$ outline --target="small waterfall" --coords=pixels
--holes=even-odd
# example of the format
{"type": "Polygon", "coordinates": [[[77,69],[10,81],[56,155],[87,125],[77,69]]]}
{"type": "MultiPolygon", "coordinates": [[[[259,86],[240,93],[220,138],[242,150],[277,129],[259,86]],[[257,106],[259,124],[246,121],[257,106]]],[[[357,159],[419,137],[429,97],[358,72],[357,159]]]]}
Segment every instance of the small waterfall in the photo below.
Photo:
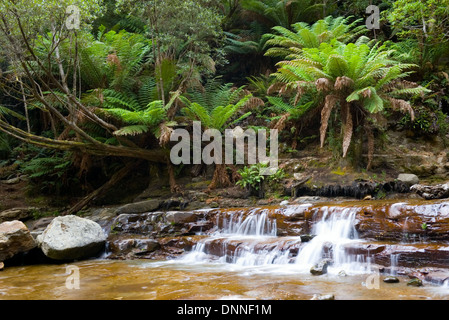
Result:
{"type": "Polygon", "coordinates": [[[366,262],[368,262],[363,255],[350,255],[345,251],[346,246],[354,242],[359,241],[357,232],[354,226],[354,222],[357,211],[355,208],[322,207],[322,218],[316,222],[312,229],[312,233],[316,236],[302,248],[298,254],[295,261],[299,268],[306,270],[310,270],[310,268],[325,258],[330,258],[333,262],[331,269],[338,273],[342,270],[346,272],[367,272],[366,262]]]}
{"type": "Polygon", "coordinates": [[[300,236],[282,237],[276,237],[276,219],[270,218],[269,211],[261,209],[254,209],[249,211],[243,210],[225,213],[217,216],[216,224],[217,228],[209,237],[197,243],[190,252],[181,259],[191,262],[202,262],[214,260],[218,262],[242,266],[250,266],[285,265],[290,270],[309,272],[311,267],[325,258],[333,259],[333,265],[328,269],[330,273],[337,273],[343,270],[347,273],[360,272],[366,272],[370,260],[363,255],[347,253],[346,246],[354,242],[358,242],[358,236],[354,224],[357,208],[327,207],[322,207],[312,219],[313,223],[311,234],[316,235],[308,242],[301,242],[300,236]]]}
{"type": "Polygon", "coordinates": [[[229,216],[221,217],[221,223],[219,215],[217,218],[217,225],[219,229],[215,235],[227,235],[250,236],[276,236],[276,220],[272,219],[269,219],[267,211],[258,212],[257,210],[253,210],[247,215],[243,212],[231,212],[229,216]]]}
{"type": "Polygon", "coordinates": [[[300,245],[300,237],[283,238],[279,239],[276,235],[276,219],[270,219],[267,210],[254,209],[249,212],[243,211],[232,212],[218,216],[216,221],[217,229],[210,237],[199,242],[193,247],[192,251],[181,259],[191,261],[202,261],[214,258],[210,255],[217,257],[219,262],[228,263],[244,266],[278,264],[284,264],[288,263],[289,255],[289,251],[286,249],[296,244],[300,245]]]}
{"type": "Polygon", "coordinates": [[[396,276],[397,274],[398,261],[399,259],[400,254],[391,254],[390,257],[390,271],[391,275],[396,276]]]}

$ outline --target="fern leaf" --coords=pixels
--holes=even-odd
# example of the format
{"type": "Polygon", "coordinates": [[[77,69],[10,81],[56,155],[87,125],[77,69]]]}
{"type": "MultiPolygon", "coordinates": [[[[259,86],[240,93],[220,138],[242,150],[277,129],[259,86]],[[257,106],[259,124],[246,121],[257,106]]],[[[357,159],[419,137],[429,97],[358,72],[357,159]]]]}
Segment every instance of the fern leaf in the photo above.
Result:
{"type": "Polygon", "coordinates": [[[125,136],[129,135],[133,136],[148,132],[150,128],[146,125],[133,125],[129,126],[126,126],[114,132],[114,135],[125,136]]]}

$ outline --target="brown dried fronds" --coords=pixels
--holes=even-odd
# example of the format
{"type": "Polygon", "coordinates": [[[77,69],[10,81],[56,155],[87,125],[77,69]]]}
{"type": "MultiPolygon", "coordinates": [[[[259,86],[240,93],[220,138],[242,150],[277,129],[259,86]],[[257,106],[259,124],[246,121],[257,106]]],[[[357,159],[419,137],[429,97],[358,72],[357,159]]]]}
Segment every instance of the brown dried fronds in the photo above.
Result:
{"type": "Polygon", "coordinates": [[[353,121],[352,114],[350,108],[350,104],[348,103],[344,103],[342,107],[346,110],[344,112],[345,116],[343,126],[343,158],[346,157],[352,138],[353,130],[353,121]]]}
{"type": "Polygon", "coordinates": [[[245,104],[244,109],[246,110],[250,110],[256,108],[260,106],[265,106],[265,104],[263,100],[257,97],[251,97],[245,104]]]}
{"type": "Polygon", "coordinates": [[[160,131],[159,144],[161,147],[168,145],[169,141],[170,143],[170,138],[173,131],[173,128],[169,127],[164,123],[161,123],[159,126],[160,131]]]}
{"type": "Polygon", "coordinates": [[[315,81],[315,83],[316,89],[319,91],[330,91],[334,87],[332,83],[329,79],[325,78],[320,78],[315,81]]]}
{"type": "Polygon", "coordinates": [[[120,60],[116,53],[112,53],[107,56],[107,62],[111,64],[116,66],[117,70],[120,71],[122,69],[120,60]]]}
{"type": "Polygon", "coordinates": [[[296,84],[296,89],[297,91],[294,102],[294,105],[297,105],[298,102],[304,93],[307,91],[305,87],[308,83],[304,81],[297,81],[296,84]]]}
{"type": "Polygon", "coordinates": [[[391,104],[392,109],[395,110],[400,111],[404,113],[408,113],[410,116],[412,121],[414,121],[415,116],[414,111],[412,107],[409,102],[406,101],[401,99],[397,99],[389,97],[390,98],[388,98],[391,104]]]}
{"type": "Polygon", "coordinates": [[[81,177],[88,172],[93,165],[93,161],[91,155],[88,154],[83,152],[74,152],[72,158],[72,160],[73,166],[78,168],[78,173],[77,175],[79,179],[81,177]]]}
{"type": "Polygon", "coordinates": [[[293,88],[294,86],[293,85],[289,83],[290,84],[286,84],[281,87],[280,87],[278,92],[279,96],[286,95],[290,95],[292,92],[294,88],[293,88]]]}
{"type": "Polygon", "coordinates": [[[344,76],[340,77],[337,77],[337,80],[336,78],[334,88],[337,90],[343,90],[349,88],[353,86],[354,82],[351,78],[344,76]]]}
{"type": "Polygon", "coordinates": [[[338,97],[334,95],[327,95],[325,99],[324,107],[322,108],[321,113],[321,118],[320,135],[320,139],[321,149],[324,145],[324,142],[329,120],[331,113],[331,112],[336,105],[338,101],[338,97]]]}
{"type": "Polygon", "coordinates": [[[281,131],[285,128],[286,124],[287,123],[290,116],[290,113],[285,113],[287,114],[283,114],[279,120],[277,121],[273,127],[273,129],[275,129],[279,131],[281,131]]]}
{"type": "Polygon", "coordinates": [[[370,98],[372,93],[371,89],[365,89],[365,90],[361,92],[362,97],[365,98],[370,98]]]}
{"type": "Polygon", "coordinates": [[[285,86],[285,84],[280,82],[277,82],[273,84],[268,87],[267,91],[267,95],[270,95],[275,92],[279,92],[280,89],[284,86],[285,86]]]}

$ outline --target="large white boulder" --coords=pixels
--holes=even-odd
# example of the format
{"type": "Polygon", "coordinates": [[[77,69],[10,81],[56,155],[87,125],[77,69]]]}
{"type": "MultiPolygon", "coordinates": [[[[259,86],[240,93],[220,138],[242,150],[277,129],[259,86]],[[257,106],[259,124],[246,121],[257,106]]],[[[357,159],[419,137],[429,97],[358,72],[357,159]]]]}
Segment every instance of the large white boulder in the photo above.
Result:
{"type": "Polygon", "coordinates": [[[58,260],[76,260],[90,257],[99,253],[104,247],[107,236],[99,224],[91,220],[72,215],[56,217],[47,227],[42,234],[37,237],[37,241],[39,246],[47,257],[58,260]]]}

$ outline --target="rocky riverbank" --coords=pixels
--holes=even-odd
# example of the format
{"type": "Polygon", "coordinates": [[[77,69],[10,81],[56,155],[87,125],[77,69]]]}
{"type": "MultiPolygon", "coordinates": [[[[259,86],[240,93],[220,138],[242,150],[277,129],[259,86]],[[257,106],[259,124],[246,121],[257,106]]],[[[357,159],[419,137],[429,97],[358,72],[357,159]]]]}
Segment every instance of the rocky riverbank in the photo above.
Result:
{"type": "MultiPolygon", "coordinates": [[[[118,206],[91,209],[84,212],[83,216],[43,217],[36,220],[26,218],[24,222],[16,220],[0,223],[0,250],[5,267],[16,264],[57,263],[101,256],[108,259],[168,259],[177,257],[191,250],[196,243],[219,229],[224,218],[230,215],[239,215],[243,218],[249,215],[265,214],[276,223],[277,240],[258,243],[254,250],[268,251],[274,248],[285,251],[291,259],[295,258],[302,245],[314,237],[311,227],[322,215],[349,210],[355,214],[354,226],[362,242],[344,247],[346,254],[369,258],[372,264],[377,265],[381,272],[390,273],[392,266],[392,257],[401,257],[394,262],[395,273],[441,284],[449,277],[449,202],[442,200],[437,201],[407,200],[399,202],[395,200],[338,201],[315,197],[300,197],[291,202],[269,206],[264,205],[239,208],[205,208],[197,210],[160,210],[160,206],[149,200],[118,206]],[[290,237],[296,237],[293,242],[290,237]]],[[[226,247],[226,253],[221,252],[223,245],[219,242],[208,244],[210,254],[218,256],[225,254],[230,255],[245,243],[237,241],[226,247]]]]}

